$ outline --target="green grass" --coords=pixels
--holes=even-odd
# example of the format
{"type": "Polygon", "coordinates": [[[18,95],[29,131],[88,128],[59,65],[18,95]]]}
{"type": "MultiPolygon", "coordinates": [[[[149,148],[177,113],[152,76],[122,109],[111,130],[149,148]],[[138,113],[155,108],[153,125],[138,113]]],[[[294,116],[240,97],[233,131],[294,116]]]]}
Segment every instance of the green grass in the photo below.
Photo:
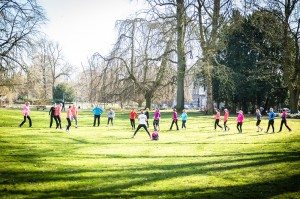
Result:
{"type": "MultiPolygon", "coordinates": [[[[282,133],[267,134],[256,131],[254,117],[247,117],[243,127],[243,134],[238,134],[235,125],[235,118],[230,118],[229,125],[232,129],[228,132],[213,131],[213,117],[201,116],[197,113],[189,113],[189,119],[187,125],[188,130],[172,131],[167,131],[171,122],[170,113],[166,112],[162,116],[160,137],[159,141],[150,141],[146,133],[142,129],[137,135],[135,139],[131,139],[132,133],[127,112],[117,112],[114,127],[105,127],[106,118],[101,118],[101,127],[92,127],[93,118],[90,112],[80,112],[79,129],[71,128],[71,133],[48,128],[49,119],[47,112],[32,111],[33,128],[28,128],[28,122],[21,128],[17,127],[22,119],[21,111],[0,109],[0,198],[55,198],[59,197],[80,198],[246,198],[300,198],[300,120],[287,120],[293,131],[289,133],[286,128],[282,133]]],[[[280,119],[276,119],[275,126],[278,132],[280,119]]],[[[263,119],[262,126],[266,128],[267,120],[263,119]]],[[[67,120],[63,119],[64,127],[67,120]]]]}

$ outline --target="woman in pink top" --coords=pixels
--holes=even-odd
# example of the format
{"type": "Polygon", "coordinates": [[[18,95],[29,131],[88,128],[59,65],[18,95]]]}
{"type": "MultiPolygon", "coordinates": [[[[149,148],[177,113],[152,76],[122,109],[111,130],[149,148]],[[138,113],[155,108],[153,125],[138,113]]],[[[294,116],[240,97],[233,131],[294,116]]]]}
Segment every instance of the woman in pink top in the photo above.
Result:
{"type": "Polygon", "coordinates": [[[177,130],[179,130],[178,125],[177,121],[178,123],[178,115],[176,109],[173,109],[172,123],[171,124],[170,129],[171,131],[174,123],[175,123],[177,130]]]}
{"type": "Polygon", "coordinates": [[[63,105],[59,104],[55,107],[54,116],[54,118],[56,122],[56,128],[57,130],[59,126],[60,129],[62,129],[61,124],[61,114],[62,106],[63,105]]]}
{"type": "Polygon", "coordinates": [[[26,118],[28,118],[29,122],[29,127],[32,127],[32,122],[30,116],[29,117],[30,111],[30,106],[29,108],[30,103],[28,102],[27,101],[23,107],[22,111],[24,118],[24,119],[19,126],[20,127],[26,122],[26,118]]]}
{"type": "Polygon", "coordinates": [[[214,130],[215,128],[215,131],[217,126],[221,128],[222,130],[223,128],[223,127],[219,125],[220,117],[220,113],[219,109],[215,109],[216,113],[214,117],[215,119],[214,130]]]}
{"type": "Polygon", "coordinates": [[[240,134],[241,132],[242,134],[242,125],[244,121],[244,117],[243,112],[244,111],[240,110],[237,117],[237,128],[240,134]]]}
{"type": "Polygon", "coordinates": [[[153,120],[154,118],[153,123],[154,131],[159,131],[160,129],[159,128],[159,124],[161,115],[159,109],[160,108],[156,108],[156,111],[155,109],[153,120]]]}
{"type": "Polygon", "coordinates": [[[286,121],[287,115],[287,110],[285,107],[282,111],[281,118],[280,130],[277,132],[281,132],[282,131],[283,123],[289,131],[293,131],[291,129],[287,124],[287,119],[286,121]]]}
{"type": "Polygon", "coordinates": [[[227,128],[229,132],[230,128],[227,126],[227,122],[229,117],[229,111],[226,109],[224,109],[225,113],[224,114],[224,129],[226,132],[227,128]]]}
{"type": "Polygon", "coordinates": [[[66,117],[68,124],[66,128],[66,130],[68,133],[71,125],[71,121],[73,117],[72,110],[72,106],[69,106],[69,109],[67,111],[67,116],[66,117]]]}

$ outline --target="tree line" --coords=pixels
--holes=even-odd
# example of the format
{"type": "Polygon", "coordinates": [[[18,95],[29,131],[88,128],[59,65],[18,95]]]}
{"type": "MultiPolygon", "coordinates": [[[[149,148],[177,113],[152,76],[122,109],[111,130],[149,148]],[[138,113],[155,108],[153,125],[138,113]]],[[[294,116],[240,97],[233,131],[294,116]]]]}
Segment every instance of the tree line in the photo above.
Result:
{"type": "Polygon", "coordinates": [[[271,106],[281,107],[286,106],[290,108],[293,113],[299,109],[300,79],[300,55],[299,51],[300,25],[300,0],[243,0],[239,1],[221,0],[146,0],[148,7],[137,14],[133,17],[116,21],[116,27],[118,34],[115,44],[108,55],[102,55],[96,52],[82,65],[76,77],[71,77],[70,73],[73,68],[63,57],[62,50],[57,43],[48,40],[38,31],[46,18],[43,10],[34,0],[18,1],[4,0],[0,4],[1,48],[0,53],[1,85],[0,89],[2,93],[12,90],[20,97],[24,98],[30,89],[36,99],[52,99],[56,87],[64,81],[79,94],[76,99],[87,102],[120,103],[122,107],[127,102],[136,102],[140,107],[144,102],[146,107],[151,108],[152,103],[158,103],[169,102],[176,98],[176,107],[179,111],[183,109],[186,101],[192,96],[189,88],[194,86],[196,82],[205,87],[207,94],[207,110],[213,110],[215,101],[217,105],[224,101],[226,106],[234,109],[241,108],[245,111],[250,111],[259,106],[267,108],[271,106]]]}

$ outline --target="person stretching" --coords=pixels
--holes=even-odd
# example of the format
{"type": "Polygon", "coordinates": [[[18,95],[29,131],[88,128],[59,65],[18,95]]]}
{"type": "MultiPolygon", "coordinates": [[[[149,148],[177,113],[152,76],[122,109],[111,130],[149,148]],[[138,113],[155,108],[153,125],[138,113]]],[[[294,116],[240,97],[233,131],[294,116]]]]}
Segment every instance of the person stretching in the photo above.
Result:
{"type": "Polygon", "coordinates": [[[257,121],[256,124],[257,128],[257,132],[264,130],[260,127],[261,119],[262,116],[260,110],[258,109],[256,109],[256,117],[257,121]]]}
{"type": "Polygon", "coordinates": [[[222,129],[224,128],[220,125],[219,124],[220,117],[220,113],[219,109],[215,109],[216,113],[214,117],[215,118],[214,129],[215,131],[217,126],[221,128],[222,129]]]}
{"type": "Polygon", "coordinates": [[[108,126],[111,120],[111,124],[113,127],[113,120],[115,116],[115,113],[111,107],[107,115],[108,116],[108,120],[107,124],[108,126]]]}
{"type": "Polygon", "coordinates": [[[186,129],[186,125],[187,119],[188,117],[186,112],[184,108],[183,111],[180,117],[182,121],[182,128],[186,129]]]}
{"type": "Polygon", "coordinates": [[[270,112],[268,114],[269,118],[267,130],[265,133],[268,133],[269,127],[272,126],[273,134],[274,132],[274,125],[275,113],[273,112],[273,108],[270,108],[270,112]]]}
{"type": "Polygon", "coordinates": [[[22,111],[24,118],[24,119],[19,126],[19,127],[23,127],[21,126],[26,122],[26,118],[28,118],[29,122],[29,127],[32,127],[32,122],[30,116],[29,117],[30,111],[30,106],[29,108],[30,103],[28,102],[27,101],[23,107],[22,111]]]}
{"type": "Polygon", "coordinates": [[[177,120],[178,122],[178,115],[176,110],[174,107],[173,111],[172,122],[169,130],[173,130],[172,129],[174,122],[178,131],[179,130],[177,120]]]}
{"type": "Polygon", "coordinates": [[[244,121],[244,117],[243,112],[244,111],[240,110],[237,117],[237,128],[240,134],[241,132],[242,134],[242,125],[244,121]]]}
{"type": "Polygon", "coordinates": [[[134,129],[135,131],[135,120],[137,117],[137,112],[136,114],[135,109],[132,109],[129,116],[130,118],[130,123],[133,131],[134,129]]]}
{"type": "Polygon", "coordinates": [[[50,120],[50,128],[52,128],[53,121],[55,118],[54,114],[55,112],[56,103],[54,103],[54,105],[50,108],[49,112],[50,120]]]}
{"type": "Polygon", "coordinates": [[[153,120],[154,118],[153,123],[154,131],[158,131],[161,129],[159,128],[160,118],[161,116],[159,108],[155,108],[157,109],[155,110],[153,120]]]}
{"type": "Polygon", "coordinates": [[[224,114],[224,119],[223,117],[224,121],[224,128],[225,132],[227,129],[229,132],[230,128],[227,126],[227,122],[229,117],[229,113],[228,109],[224,109],[225,113],[224,114]]]}
{"type": "Polygon", "coordinates": [[[151,140],[151,136],[148,130],[146,124],[147,126],[147,117],[144,113],[142,109],[141,112],[139,116],[138,115],[139,124],[137,128],[132,137],[133,138],[134,138],[136,134],[139,130],[139,129],[143,127],[146,131],[150,138],[151,140]]]}
{"type": "Polygon", "coordinates": [[[78,126],[78,110],[76,106],[74,104],[71,108],[72,114],[72,119],[76,120],[75,121],[75,128],[79,127],[78,126]]]}
{"type": "Polygon", "coordinates": [[[72,112],[72,106],[69,106],[68,110],[67,111],[67,117],[66,117],[68,124],[66,128],[66,131],[69,132],[71,125],[71,121],[73,117],[72,112]]]}
{"type": "Polygon", "coordinates": [[[292,131],[290,128],[287,124],[287,119],[286,121],[287,115],[287,109],[284,108],[281,115],[281,119],[280,130],[277,132],[281,132],[282,131],[283,123],[289,131],[292,131]]]}

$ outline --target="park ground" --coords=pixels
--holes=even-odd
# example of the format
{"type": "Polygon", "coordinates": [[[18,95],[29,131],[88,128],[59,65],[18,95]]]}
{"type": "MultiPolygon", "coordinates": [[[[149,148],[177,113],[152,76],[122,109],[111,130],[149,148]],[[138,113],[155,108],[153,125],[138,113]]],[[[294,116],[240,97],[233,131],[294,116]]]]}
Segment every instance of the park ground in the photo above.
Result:
{"type": "MultiPolygon", "coordinates": [[[[187,130],[177,130],[168,131],[171,120],[171,112],[163,112],[162,116],[160,137],[159,141],[151,141],[146,133],[142,129],[133,140],[128,116],[129,111],[117,111],[114,126],[106,127],[106,117],[101,118],[101,127],[92,127],[93,117],[90,111],[80,112],[78,128],[71,127],[70,134],[63,130],[49,129],[49,117],[47,111],[32,111],[33,128],[28,128],[28,122],[21,128],[17,127],[22,119],[21,110],[0,109],[0,198],[223,198],[300,198],[300,120],[289,119],[288,124],[294,130],[290,132],[285,128],[281,133],[277,133],[279,128],[280,118],[275,119],[275,133],[256,132],[254,116],[246,116],[242,134],[238,134],[235,125],[235,117],[231,117],[228,124],[231,130],[225,133],[221,130],[213,131],[213,116],[203,116],[196,112],[189,112],[189,119],[187,123],[187,130]]],[[[267,119],[263,118],[262,125],[265,131],[267,124],[267,119]]],[[[63,127],[67,124],[63,112],[63,127]]]]}

